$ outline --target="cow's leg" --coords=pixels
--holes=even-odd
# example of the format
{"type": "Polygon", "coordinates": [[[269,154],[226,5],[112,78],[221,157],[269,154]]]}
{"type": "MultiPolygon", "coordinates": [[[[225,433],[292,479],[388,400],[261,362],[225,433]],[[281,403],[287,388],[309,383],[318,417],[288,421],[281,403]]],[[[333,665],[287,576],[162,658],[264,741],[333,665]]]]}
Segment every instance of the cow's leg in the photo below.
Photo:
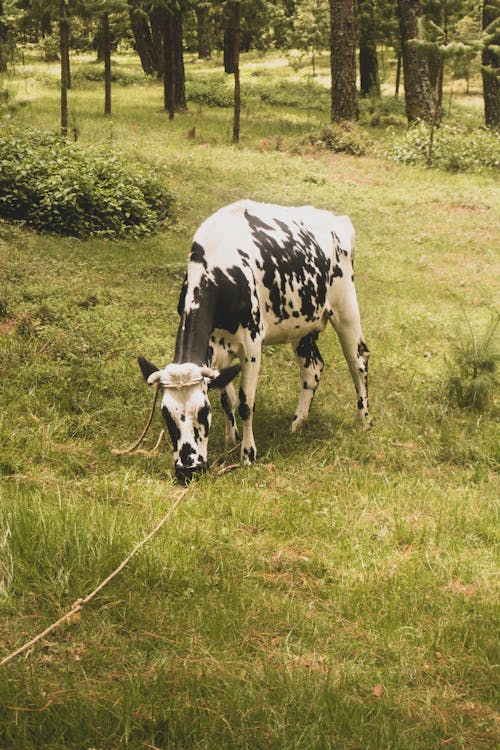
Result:
{"type": "Polygon", "coordinates": [[[255,406],[255,397],[257,384],[261,361],[261,348],[260,343],[252,342],[253,343],[245,348],[245,356],[241,358],[242,366],[242,372],[239,393],[239,413],[243,423],[243,429],[241,455],[241,459],[244,464],[249,466],[256,460],[256,447],[253,432],[253,417],[255,406]]]}
{"type": "Polygon", "coordinates": [[[226,417],[225,444],[226,449],[230,449],[234,447],[240,439],[237,427],[235,412],[237,404],[237,399],[235,389],[231,382],[221,393],[221,404],[226,417]]]}
{"type": "Polygon", "coordinates": [[[324,363],[316,343],[318,337],[318,333],[314,332],[303,337],[297,344],[293,345],[295,356],[300,368],[300,376],[301,388],[297,408],[293,420],[291,429],[294,431],[301,427],[308,417],[311,404],[318,386],[324,363]]]}
{"type": "Polygon", "coordinates": [[[361,326],[359,308],[353,286],[351,292],[341,308],[335,309],[331,315],[330,319],[337,334],[354,383],[357,395],[357,413],[362,429],[367,430],[371,425],[368,404],[368,367],[369,351],[364,340],[361,326]]]}

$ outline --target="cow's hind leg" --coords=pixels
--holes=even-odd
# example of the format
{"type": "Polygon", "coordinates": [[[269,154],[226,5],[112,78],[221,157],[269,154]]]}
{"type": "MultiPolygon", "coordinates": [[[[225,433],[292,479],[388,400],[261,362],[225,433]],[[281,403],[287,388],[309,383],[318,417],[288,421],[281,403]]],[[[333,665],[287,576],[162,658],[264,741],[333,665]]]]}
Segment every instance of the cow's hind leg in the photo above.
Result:
{"type": "Polygon", "coordinates": [[[368,367],[369,351],[363,337],[357,300],[353,286],[349,304],[344,306],[339,310],[335,310],[330,320],[337,334],[354,383],[357,395],[357,413],[362,429],[369,429],[371,422],[368,405],[368,367]]]}
{"type": "Polygon", "coordinates": [[[239,435],[236,423],[235,412],[237,404],[237,399],[234,386],[231,382],[221,393],[221,404],[226,417],[225,444],[226,449],[231,449],[239,442],[239,435]]]}
{"type": "Polygon", "coordinates": [[[310,407],[319,383],[324,364],[316,342],[319,334],[315,332],[305,336],[293,347],[300,370],[300,376],[301,388],[297,408],[292,424],[292,431],[296,431],[308,418],[310,407]]]}

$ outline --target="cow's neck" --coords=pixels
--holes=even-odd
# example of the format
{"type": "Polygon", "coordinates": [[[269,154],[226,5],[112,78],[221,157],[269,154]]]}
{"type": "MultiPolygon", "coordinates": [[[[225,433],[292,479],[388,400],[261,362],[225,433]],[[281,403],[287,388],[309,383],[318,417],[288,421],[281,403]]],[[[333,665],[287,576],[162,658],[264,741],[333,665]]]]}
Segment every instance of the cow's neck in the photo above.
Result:
{"type": "Polygon", "coordinates": [[[215,307],[213,299],[201,297],[198,305],[182,312],[181,319],[177,334],[175,352],[175,363],[180,364],[190,362],[201,366],[206,364],[210,336],[214,327],[215,307]]]}

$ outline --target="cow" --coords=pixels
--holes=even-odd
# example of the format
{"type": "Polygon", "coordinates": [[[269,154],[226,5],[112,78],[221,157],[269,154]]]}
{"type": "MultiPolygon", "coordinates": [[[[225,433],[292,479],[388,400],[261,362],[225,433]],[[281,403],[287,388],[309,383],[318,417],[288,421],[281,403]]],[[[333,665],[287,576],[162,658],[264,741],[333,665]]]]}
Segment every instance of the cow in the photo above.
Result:
{"type": "Polygon", "coordinates": [[[226,416],[225,444],[228,449],[234,447],[239,440],[235,411],[237,407],[243,425],[241,460],[244,465],[251,465],[256,459],[257,452],[252,427],[257,383],[263,346],[290,343],[300,371],[300,394],[291,429],[296,431],[307,419],[324,364],[317,343],[318,336],[330,321],[337,334],[357,393],[357,412],[362,428],[367,429],[371,423],[368,407],[368,350],[362,332],[353,274],[354,230],[349,218],[311,207],[288,207],[242,200],[222,208],[204,221],[195,233],[178,306],[180,321],[176,338],[174,362],[161,369],[139,356],[139,364],[144,377],[150,385],[157,383],[162,389],[161,409],[172,441],[176,476],[181,481],[188,482],[207,467],[207,452],[211,413],[208,390],[221,389],[221,403],[226,416]],[[238,398],[232,380],[242,370],[238,398]],[[231,364],[236,357],[240,364],[231,364]]]}

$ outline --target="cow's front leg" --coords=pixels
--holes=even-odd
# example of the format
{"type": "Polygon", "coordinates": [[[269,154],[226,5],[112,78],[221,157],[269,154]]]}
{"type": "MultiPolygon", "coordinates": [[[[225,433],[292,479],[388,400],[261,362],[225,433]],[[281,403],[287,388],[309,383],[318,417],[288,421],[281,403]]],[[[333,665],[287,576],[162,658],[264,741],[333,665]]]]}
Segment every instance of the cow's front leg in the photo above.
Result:
{"type": "Polygon", "coordinates": [[[240,439],[237,427],[235,413],[237,403],[237,399],[235,389],[231,382],[221,393],[221,404],[226,417],[225,442],[226,449],[234,448],[240,439]]]}
{"type": "Polygon", "coordinates": [[[301,388],[296,412],[291,427],[292,431],[296,431],[307,420],[309,413],[311,404],[320,381],[321,373],[323,369],[324,363],[316,343],[318,337],[318,333],[314,332],[303,337],[297,344],[293,345],[295,355],[300,371],[300,378],[301,388]]]}
{"type": "Polygon", "coordinates": [[[261,348],[254,345],[246,350],[245,355],[242,359],[242,373],[239,392],[239,413],[243,423],[243,430],[241,454],[241,459],[243,464],[248,466],[255,462],[256,456],[256,447],[253,432],[253,417],[255,406],[255,397],[257,384],[261,361],[261,348]]]}

